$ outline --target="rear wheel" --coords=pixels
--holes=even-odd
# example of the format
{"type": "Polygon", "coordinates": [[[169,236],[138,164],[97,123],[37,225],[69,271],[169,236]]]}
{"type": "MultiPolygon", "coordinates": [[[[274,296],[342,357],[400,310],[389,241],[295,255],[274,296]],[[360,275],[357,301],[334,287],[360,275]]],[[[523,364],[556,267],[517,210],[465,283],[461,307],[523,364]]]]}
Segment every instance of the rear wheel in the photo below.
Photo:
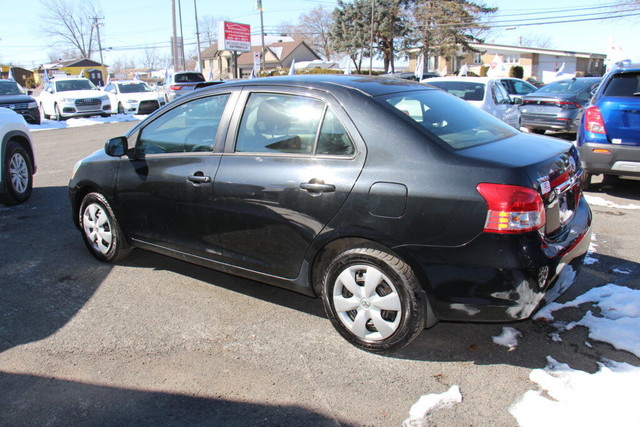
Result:
{"type": "Polygon", "coordinates": [[[16,204],[24,202],[29,198],[32,191],[33,181],[33,173],[31,159],[30,155],[20,143],[16,142],[10,142],[7,148],[5,156],[3,160],[3,181],[7,183],[6,188],[6,193],[3,197],[3,202],[7,204],[16,204]]]}
{"type": "Polygon", "coordinates": [[[99,260],[110,262],[114,262],[128,255],[130,249],[124,238],[114,214],[106,198],[101,193],[89,193],[84,198],[81,204],[79,215],[79,223],[85,244],[91,253],[99,260]]]}
{"type": "Polygon", "coordinates": [[[419,335],[425,324],[425,313],[421,288],[410,267],[394,255],[380,250],[368,247],[359,247],[342,252],[332,261],[323,282],[323,302],[325,310],[333,325],[342,336],[355,346],[368,351],[377,352],[392,352],[405,347],[419,335]]]}
{"type": "Polygon", "coordinates": [[[591,182],[592,174],[585,171],[584,170],[581,179],[581,188],[584,192],[585,191],[589,190],[591,186],[591,182]]]}

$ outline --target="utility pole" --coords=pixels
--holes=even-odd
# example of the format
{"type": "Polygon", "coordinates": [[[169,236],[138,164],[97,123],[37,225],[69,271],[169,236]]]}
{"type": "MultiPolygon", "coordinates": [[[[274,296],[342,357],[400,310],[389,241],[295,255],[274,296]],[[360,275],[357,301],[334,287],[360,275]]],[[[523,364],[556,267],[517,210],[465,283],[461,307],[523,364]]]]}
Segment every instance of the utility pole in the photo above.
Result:
{"type": "Polygon", "coordinates": [[[265,51],[264,32],[263,17],[263,13],[262,0],[257,0],[258,7],[260,12],[261,32],[261,57],[262,69],[265,70],[266,68],[265,63],[266,65],[265,58],[265,51]]]}
{"type": "Polygon", "coordinates": [[[173,65],[174,73],[178,71],[179,67],[178,66],[178,59],[177,38],[176,15],[175,0],[172,0],[172,22],[173,26],[172,47],[173,65]]]}
{"type": "Polygon", "coordinates": [[[374,16],[375,0],[372,0],[371,19],[371,27],[370,48],[370,63],[369,74],[371,77],[372,73],[372,55],[373,49],[374,29],[374,16]]]}
{"type": "Polygon", "coordinates": [[[101,24],[98,21],[105,18],[102,18],[94,17],[94,20],[93,25],[96,29],[99,49],[101,66],[102,80],[103,85],[107,80],[106,72],[107,73],[106,69],[104,65],[103,55],[102,51],[100,34],[99,29],[101,24]]]}
{"type": "Polygon", "coordinates": [[[197,56],[198,66],[197,64],[196,70],[201,72],[203,71],[201,63],[201,51],[199,33],[198,23],[197,8],[196,0],[194,0],[194,4],[195,20],[196,27],[197,49],[197,56]]]}
{"type": "Polygon", "coordinates": [[[185,58],[184,45],[183,28],[181,12],[181,0],[178,0],[178,7],[180,26],[180,38],[181,36],[180,43],[180,49],[182,56],[182,70],[186,70],[185,58]]]}

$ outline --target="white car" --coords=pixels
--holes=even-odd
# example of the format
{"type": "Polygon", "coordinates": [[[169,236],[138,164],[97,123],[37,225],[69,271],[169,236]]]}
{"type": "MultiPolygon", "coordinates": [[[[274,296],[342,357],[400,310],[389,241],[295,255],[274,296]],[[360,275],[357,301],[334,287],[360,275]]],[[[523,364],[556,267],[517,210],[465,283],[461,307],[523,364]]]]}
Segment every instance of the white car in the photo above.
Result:
{"type": "Polygon", "coordinates": [[[29,129],[22,116],[7,108],[0,108],[0,152],[3,156],[0,160],[0,202],[9,205],[21,203],[27,200],[31,194],[33,183],[33,176],[37,168],[29,129]]]}
{"type": "Polygon", "coordinates": [[[63,78],[57,78],[46,84],[42,92],[39,97],[39,103],[42,114],[45,118],[54,118],[57,120],[63,120],[74,117],[81,117],[99,115],[107,116],[111,114],[111,104],[107,93],[99,89],[89,80],[85,78],[61,77],[63,78]]]}
{"type": "Polygon", "coordinates": [[[512,99],[498,79],[482,77],[442,77],[438,78],[430,78],[421,82],[441,89],[469,102],[473,105],[488,112],[501,120],[517,129],[520,129],[520,113],[517,101],[512,99]]]}
{"type": "Polygon", "coordinates": [[[112,112],[120,114],[126,113],[139,114],[148,114],[158,109],[166,103],[164,96],[161,96],[145,82],[137,80],[127,80],[123,81],[115,81],[111,82],[105,86],[104,91],[108,94],[112,108],[112,112]]]}

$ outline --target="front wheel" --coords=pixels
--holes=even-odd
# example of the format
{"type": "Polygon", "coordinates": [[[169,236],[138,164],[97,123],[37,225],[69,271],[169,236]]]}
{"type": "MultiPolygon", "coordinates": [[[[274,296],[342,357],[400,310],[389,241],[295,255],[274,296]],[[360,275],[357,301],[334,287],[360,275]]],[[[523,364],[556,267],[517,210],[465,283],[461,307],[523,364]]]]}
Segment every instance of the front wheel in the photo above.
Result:
{"type": "Polygon", "coordinates": [[[64,119],[64,118],[61,113],[59,106],[56,103],[54,106],[55,117],[56,121],[63,121],[64,119]]]}
{"type": "Polygon", "coordinates": [[[420,285],[410,267],[396,256],[380,250],[368,247],[360,247],[345,251],[336,257],[330,264],[323,283],[323,302],[325,310],[333,325],[342,336],[355,346],[371,352],[391,352],[403,348],[415,339],[425,327],[425,309],[420,285]]]}
{"type": "Polygon", "coordinates": [[[6,188],[6,193],[3,197],[3,202],[10,205],[24,202],[29,198],[32,191],[33,181],[33,172],[31,158],[29,154],[21,144],[16,142],[10,142],[7,147],[3,166],[3,172],[4,174],[3,181],[7,183],[6,188]]]}
{"type": "Polygon", "coordinates": [[[89,193],[84,198],[81,204],[79,215],[79,223],[85,244],[91,253],[99,260],[110,262],[114,262],[126,256],[130,250],[119,227],[118,223],[108,202],[102,194],[96,193],[89,193]]]}
{"type": "Polygon", "coordinates": [[[117,109],[117,113],[119,114],[123,114],[125,113],[124,108],[122,104],[123,103],[118,103],[117,109]]]}

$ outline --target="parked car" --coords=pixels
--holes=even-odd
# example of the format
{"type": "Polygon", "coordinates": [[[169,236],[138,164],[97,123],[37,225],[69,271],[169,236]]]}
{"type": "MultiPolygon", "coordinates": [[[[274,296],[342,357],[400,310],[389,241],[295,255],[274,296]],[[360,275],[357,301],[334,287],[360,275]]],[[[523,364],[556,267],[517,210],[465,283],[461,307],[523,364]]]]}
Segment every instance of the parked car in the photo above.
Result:
{"type": "Polygon", "coordinates": [[[145,82],[137,80],[125,80],[121,81],[115,81],[108,83],[103,90],[108,94],[113,113],[124,114],[124,113],[139,114],[149,114],[156,110],[166,103],[164,96],[160,95],[145,82]]]}
{"type": "Polygon", "coordinates": [[[197,84],[201,82],[205,82],[205,79],[202,73],[194,71],[183,71],[172,74],[167,81],[164,81],[163,84],[158,86],[158,92],[165,97],[166,102],[170,102],[178,97],[186,94],[194,90],[197,84]]]}
{"type": "Polygon", "coordinates": [[[605,174],[605,177],[625,175],[632,176],[640,176],[640,64],[627,64],[605,75],[593,98],[585,111],[578,128],[577,143],[585,171],[583,178],[584,187],[588,187],[592,174],[605,174]]]}
{"type": "Polygon", "coordinates": [[[513,99],[522,99],[522,96],[530,93],[538,89],[537,87],[530,83],[524,80],[516,78],[510,77],[506,77],[502,78],[499,78],[499,80],[512,98],[513,99]]]}
{"type": "Polygon", "coordinates": [[[395,72],[393,73],[383,74],[382,77],[391,77],[415,81],[419,81],[436,77],[441,77],[437,72],[424,72],[419,80],[413,72],[395,72]]]}
{"type": "Polygon", "coordinates": [[[53,118],[57,120],[63,120],[74,117],[84,117],[97,115],[108,116],[111,112],[111,105],[107,93],[99,89],[89,80],[85,78],[73,77],[62,78],[58,77],[46,84],[39,97],[40,108],[45,118],[53,118]]]}
{"type": "Polygon", "coordinates": [[[31,195],[33,183],[33,176],[36,172],[37,167],[29,128],[21,115],[7,108],[0,108],[0,192],[0,201],[5,204],[10,205],[21,203],[27,200],[31,195]]]}
{"type": "Polygon", "coordinates": [[[98,259],[114,263],[132,248],[141,248],[313,296],[321,296],[327,315],[340,334],[361,349],[385,352],[401,349],[438,320],[477,321],[506,321],[523,319],[571,285],[589,247],[591,212],[579,189],[580,164],[576,147],[566,142],[519,132],[469,103],[423,84],[398,79],[341,75],[308,75],[246,80],[203,88],[162,108],[135,126],[126,135],[108,140],[104,149],[76,163],[69,185],[71,213],[89,251],[98,259]]]}
{"type": "Polygon", "coordinates": [[[509,95],[498,79],[482,77],[443,77],[439,78],[431,78],[425,83],[450,93],[491,114],[501,120],[517,129],[520,129],[520,115],[516,100],[511,99],[509,95]]]}
{"type": "Polygon", "coordinates": [[[28,123],[37,124],[41,124],[41,118],[37,102],[31,95],[30,91],[27,91],[14,80],[4,79],[0,79],[0,107],[8,108],[23,116],[28,123]]]}
{"type": "Polygon", "coordinates": [[[592,95],[593,90],[600,84],[601,77],[584,77],[561,80],[550,83],[535,91],[522,97],[522,104],[520,108],[522,120],[522,126],[535,133],[543,134],[547,131],[559,131],[572,133],[576,132],[585,107],[592,95]]]}

